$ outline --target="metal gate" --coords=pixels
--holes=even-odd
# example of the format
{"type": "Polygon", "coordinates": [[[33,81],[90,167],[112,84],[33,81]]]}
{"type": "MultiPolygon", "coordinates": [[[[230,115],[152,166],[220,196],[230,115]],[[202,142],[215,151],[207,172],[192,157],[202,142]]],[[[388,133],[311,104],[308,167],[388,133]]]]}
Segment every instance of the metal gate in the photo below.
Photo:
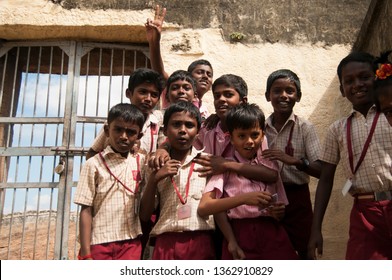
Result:
{"type": "Polygon", "coordinates": [[[77,240],[78,228],[78,207],[72,203],[73,193],[76,186],[81,166],[85,160],[84,154],[88,149],[105,119],[109,108],[120,102],[129,102],[125,96],[129,76],[135,68],[150,66],[147,56],[148,47],[137,46],[74,42],[7,42],[0,44],[0,188],[0,259],[75,259],[79,248],[77,240]]]}

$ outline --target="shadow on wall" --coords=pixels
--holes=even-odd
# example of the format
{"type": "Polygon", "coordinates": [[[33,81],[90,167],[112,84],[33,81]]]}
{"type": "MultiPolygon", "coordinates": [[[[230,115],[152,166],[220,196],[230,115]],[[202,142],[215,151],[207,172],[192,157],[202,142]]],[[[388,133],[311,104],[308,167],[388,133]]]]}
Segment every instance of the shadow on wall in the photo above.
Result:
{"type": "MultiPolygon", "coordinates": [[[[346,180],[343,171],[341,164],[339,164],[335,174],[333,190],[329,202],[323,223],[324,248],[323,259],[343,260],[345,257],[346,246],[348,238],[349,221],[349,217],[352,204],[352,199],[349,195],[343,197],[341,190],[346,180]]],[[[352,108],[350,102],[341,95],[339,88],[339,81],[336,75],[326,90],[321,99],[309,117],[309,121],[315,125],[322,144],[323,144],[328,128],[334,121],[348,116],[352,108]]],[[[312,179],[310,187],[312,201],[314,202],[315,193],[317,185],[317,179],[312,179]]]]}

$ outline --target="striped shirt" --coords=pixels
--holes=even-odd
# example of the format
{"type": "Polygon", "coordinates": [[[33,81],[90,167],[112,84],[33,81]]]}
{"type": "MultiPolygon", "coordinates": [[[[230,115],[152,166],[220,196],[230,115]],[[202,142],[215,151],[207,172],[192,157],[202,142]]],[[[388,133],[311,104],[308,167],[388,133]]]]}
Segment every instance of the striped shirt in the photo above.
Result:
{"type": "MultiPolygon", "coordinates": [[[[92,207],[92,234],[91,245],[117,241],[133,239],[142,234],[139,217],[135,213],[135,195],[131,192],[125,189],[109,172],[99,155],[98,154],[86,161],[82,168],[74,198],[74,203],[92,207]]],[[[107,165],[113,174],[132,191],[135,191],[136,183],[143,175],[137,173],[138,167],[137,160],[135,156],[130,153],[126,159],[116,152],[109,146],[101,153],[107,165]]],[[[140,159],[139,165],[141,168],[144,164],[144,155],[139,155],[140,159]]]]}
{"type": "MultiPolygon", "coordinates": [[[[342,162],[346,179],[352,178],[352,186],[349,192],[352,194],[392,190],[392,175],[391,171],[392,165],[392,128],[387,121],[383,114],[381,114],[376,127],[369,147],[362,163],[354,176],[350,167],[347,144],[347,118],[340,119],[332,124],[329,128],[325,141],[321,155],[321,160],[331,164],[337,165],[342,158],[342,162]]],[[[351,112],[352,118],[351,133],[353,156],[353,165],[356,166],[371,128],[376,112],[375,105],[369,109],[366,117],[354,110],[351,112]]]]}
{"type": "MultiPolygon", "coordinates": [[[[203,230],[212,230],[215,228],[214,223],[213,216],[201,217],[197,214],[197,209],[204,189],[206,184],[206,177],[199,177],[197,172],[193,172],[190,178],[190,187],[186,205],[191,206],[191,215],[189,218],[179,219],[177,215],[179,209],[182,205],[171,181],[170,177],[164,179],[159,182],[157,188],[157,196],[160,207],[160,213],[158,221],[151,231],[151,236],[158,235],[167,232],[177,232],[203,230]]],[[[173,176],[173,178],[180,192],[181,196],[185,198],[185,189],[192,161],[200,152],[193,147],[191,153],[186,159],[180,168],[177,175],[173,176]]],[[[194,168],[202,167],[195,163],[194,168]]]]}
{"type": "MultiPolygon", "coordinates": [[[[283,202],[286,206],[288,202],[286,195],[281,179],[278,176],[278,182],[271,184],[267,184],[263,182],[248,179],[233,172],[225,172],[225,173],[212,176],[208,182],[204,191],[204,193],[214,191],[215,189],[216,198],[227,197],[234,197],[243,193],[259,191],[267,191],[273,194],[278,193],[278,202],[283,202]]],[[[252,218],[262,216],[269,216],[268,211],[263,211],[257,206],[245,205],[241,205],[235,208],[227,210],[228,217],[234,219],[252,218]]],[[[235,151],[233,160],[254,165],[263,165],[274,170],[278,168],[275,162],[262,157],[261,150],[259,150],[255,159],[249,160],[242,158],[239,153],[235,151]]]]}
{"type": "MultiPolygon", "coordinates": [[[[148,117],[144,124],[142,131],[143,135],[140,141],[140,148],[139,152],[145,154],[156,151],[158,145],[159,145],[158,141],[159,131],[162,125],[163,121],[163,113],[159,110],[154,110],[148,117]]],[[[94,151],[98,152],[103,150],[109,143],[109,139],[105,136],[104,128],[102,127],[95,139],[91,147],[94,151]]]]}
{"type": "MultiPolygon", "coordinates": [[[[269,116],[266,122],[266,126],[265,133],[268,140],[269,148],[284,151],[288,143],[291,128],[293,127],[293,131],[291,141],[292,146],[294,150],[293,157],[298,159],[302,158],[306,158],[311,162],[318,160],[320,155],[321,147],[320,142],[314,127],[309,121],[299,117],[295,117],[293,112],[279,132],[278,132],[272,124],[274,115],[269,116]]],[[[303,184],[308,184],[310,180],[310,176],[306,173],[298,170],[294,165],[287,165],[280,161],[278,161],[279,168],[282,180],[285,183],[302,185],[303,184]]]]}

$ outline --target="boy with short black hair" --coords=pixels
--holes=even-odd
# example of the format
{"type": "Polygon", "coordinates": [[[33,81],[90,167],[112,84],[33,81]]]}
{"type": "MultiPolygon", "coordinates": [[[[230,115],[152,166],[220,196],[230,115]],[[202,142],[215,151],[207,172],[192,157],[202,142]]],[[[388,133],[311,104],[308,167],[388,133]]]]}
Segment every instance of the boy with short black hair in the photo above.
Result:
{"type": "Polygon", "coordinates": [[[328,130],[320,158],[323,164],[316,192],[312,230],[308,250],[310,258],[316,258],[315,254],[321,257],[323,250],[322,223],[332,190],[336,168],[341,159],[347,180],[342,189],[343,196],[348,193],[353,197],[353,205],[350,216],[350,223],[349,238],[346,253],[346,259],[392,259],[392,197],[392,176],[391,169],[392,161],[391,156],[392,130],[384,115],[377,112],[373,102],[373,91],[375,72],[374,57],[368,53],[354,52],[346,56],[340,63],[338,67],[341,94],[351,102],[353,109],[349,116],[333,123],[328,130]]]}
{"type": "Polygon", "coordinates": [[[200,217],[197,213],[197,208],[206,183],[206,178],[199,177],[194,170],[198,165],[192,160],[201,152],[192,147],[201,125],[201,116],[196,106],[186,101],[180,101],[169,106],[166,110],[164,116],[164,133],[170,146],[170,159],[158,170],[149,170],[150,174],[146,178],[146,186],[143,192],[140,209],[140,217],[142,221],[148,221],[153,213],[155,205],[159,205],[159,217],[150,234],[156,238],[152,259],[175,259],[179,260],[202,259],[214,259],[215,255],[212,234],[215,227],[212,216],[200,217]]]}
{"type": "MultiPolygon", "coordinates": [[[[266,183],[261,181],[251,180],[234,172],[228,172],[212,176],[208,182],[198,208],[198,212],[201,216],[213,214],[225,238],[222,248],[222,259],[298,259],[285,230],[279,221],[282,217],[288,201],[280,178],[276,183],[266,183]]],[[[277,170],[277,163],[261,157],[261,147],[264,136],[265,117],[260,108],[255,104],[242,103],[230,109],[226,118],[227,126],[235,152],[232,157],[232,161],[254,165],[264,166],[273,170],[277,170]]]]}
{"type": "MultiPolygon", "coordinates": [[[[145,154],[155,151],[158,145],[159,128],[161,127],[163,117],[160,110],[155,110],[155,108],[158,103],[162,91],[165,85],[163,78],[159,73],[151,69],[145,68],[138,68],[133,72],[129,78],[128,87],[126,91],[126,97],[129,98],[130,102],[142,111],[145,118],[145,122],[142,131],[143,135],[138,146],[139,151],[145,154]]],[[[86,157],[88,159],[106,147],[108,143],[108,140],[102,128],[95,139],[86,157]]]]}
{"type": "Polygon", "coordinates": [[[142,233],[141,226],[137,211],[141,178],[141,168],[144,164],[144,155],[130,152],[135,142],[142,137],[141,131],[144,124],[144,117],[141,111],[134,105],[122,103],[113,106],[109,112],[107,122],[104,127],[105,135],[109,140],[109,144],[104,150],[85,162],[82,169],[74,198],[74,203],[81,205],[80,218],[80,242],[81,246],[78,259],[101,259],[105,260],[120,259],[140,259],[142,247],[140,237],[142,233]]]}

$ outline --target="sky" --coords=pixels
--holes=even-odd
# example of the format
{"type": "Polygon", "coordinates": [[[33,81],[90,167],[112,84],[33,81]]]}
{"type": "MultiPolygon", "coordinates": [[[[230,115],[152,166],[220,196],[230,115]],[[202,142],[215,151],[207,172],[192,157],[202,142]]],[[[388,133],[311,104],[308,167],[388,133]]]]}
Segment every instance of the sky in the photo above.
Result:
{"type": "MultiPolygon", "coordinates": [[[[21,83],[20,96],[16,112],[17,117],[64,117],[67,76],[63,75],[23,73],[21,83]]],[[[110,107],[121,102],[130,102],[125,97],[125,91],[128,81],[127,77],[115,76],[110,77],[106,76],[81,76],[79,83],[77,110],[77,116],[106,117],[110,107]]],[[[59,161],[59,157],[45,156],[34,156],[32,157],[11,157],[7,181],[20,183],[29,182],[59,182],[59,176],[52,171],[59,161]]],[[[12,211],[17,212],[57,209],[57,189],[43,189],[39,190],[34,188],[28,189],[23,188],[17,189],[12,188],[6,191],[6,196],[4,206],[4,215],[12,211]]],[[[56,147],[62,145],[63,131],[63,124],[19,124],[14,126],[13,137],[11,147],[56,147]]],[[[75,141],[75,146],[89,148],[102,125],[78,123],[76,128],[75,141]]],[[[77,182],[81,166],[84,162],[84,157],[75,156],[73,180],[77,182]]],[[[77,209],[72,202],[72,210],[77,209]]]]}

